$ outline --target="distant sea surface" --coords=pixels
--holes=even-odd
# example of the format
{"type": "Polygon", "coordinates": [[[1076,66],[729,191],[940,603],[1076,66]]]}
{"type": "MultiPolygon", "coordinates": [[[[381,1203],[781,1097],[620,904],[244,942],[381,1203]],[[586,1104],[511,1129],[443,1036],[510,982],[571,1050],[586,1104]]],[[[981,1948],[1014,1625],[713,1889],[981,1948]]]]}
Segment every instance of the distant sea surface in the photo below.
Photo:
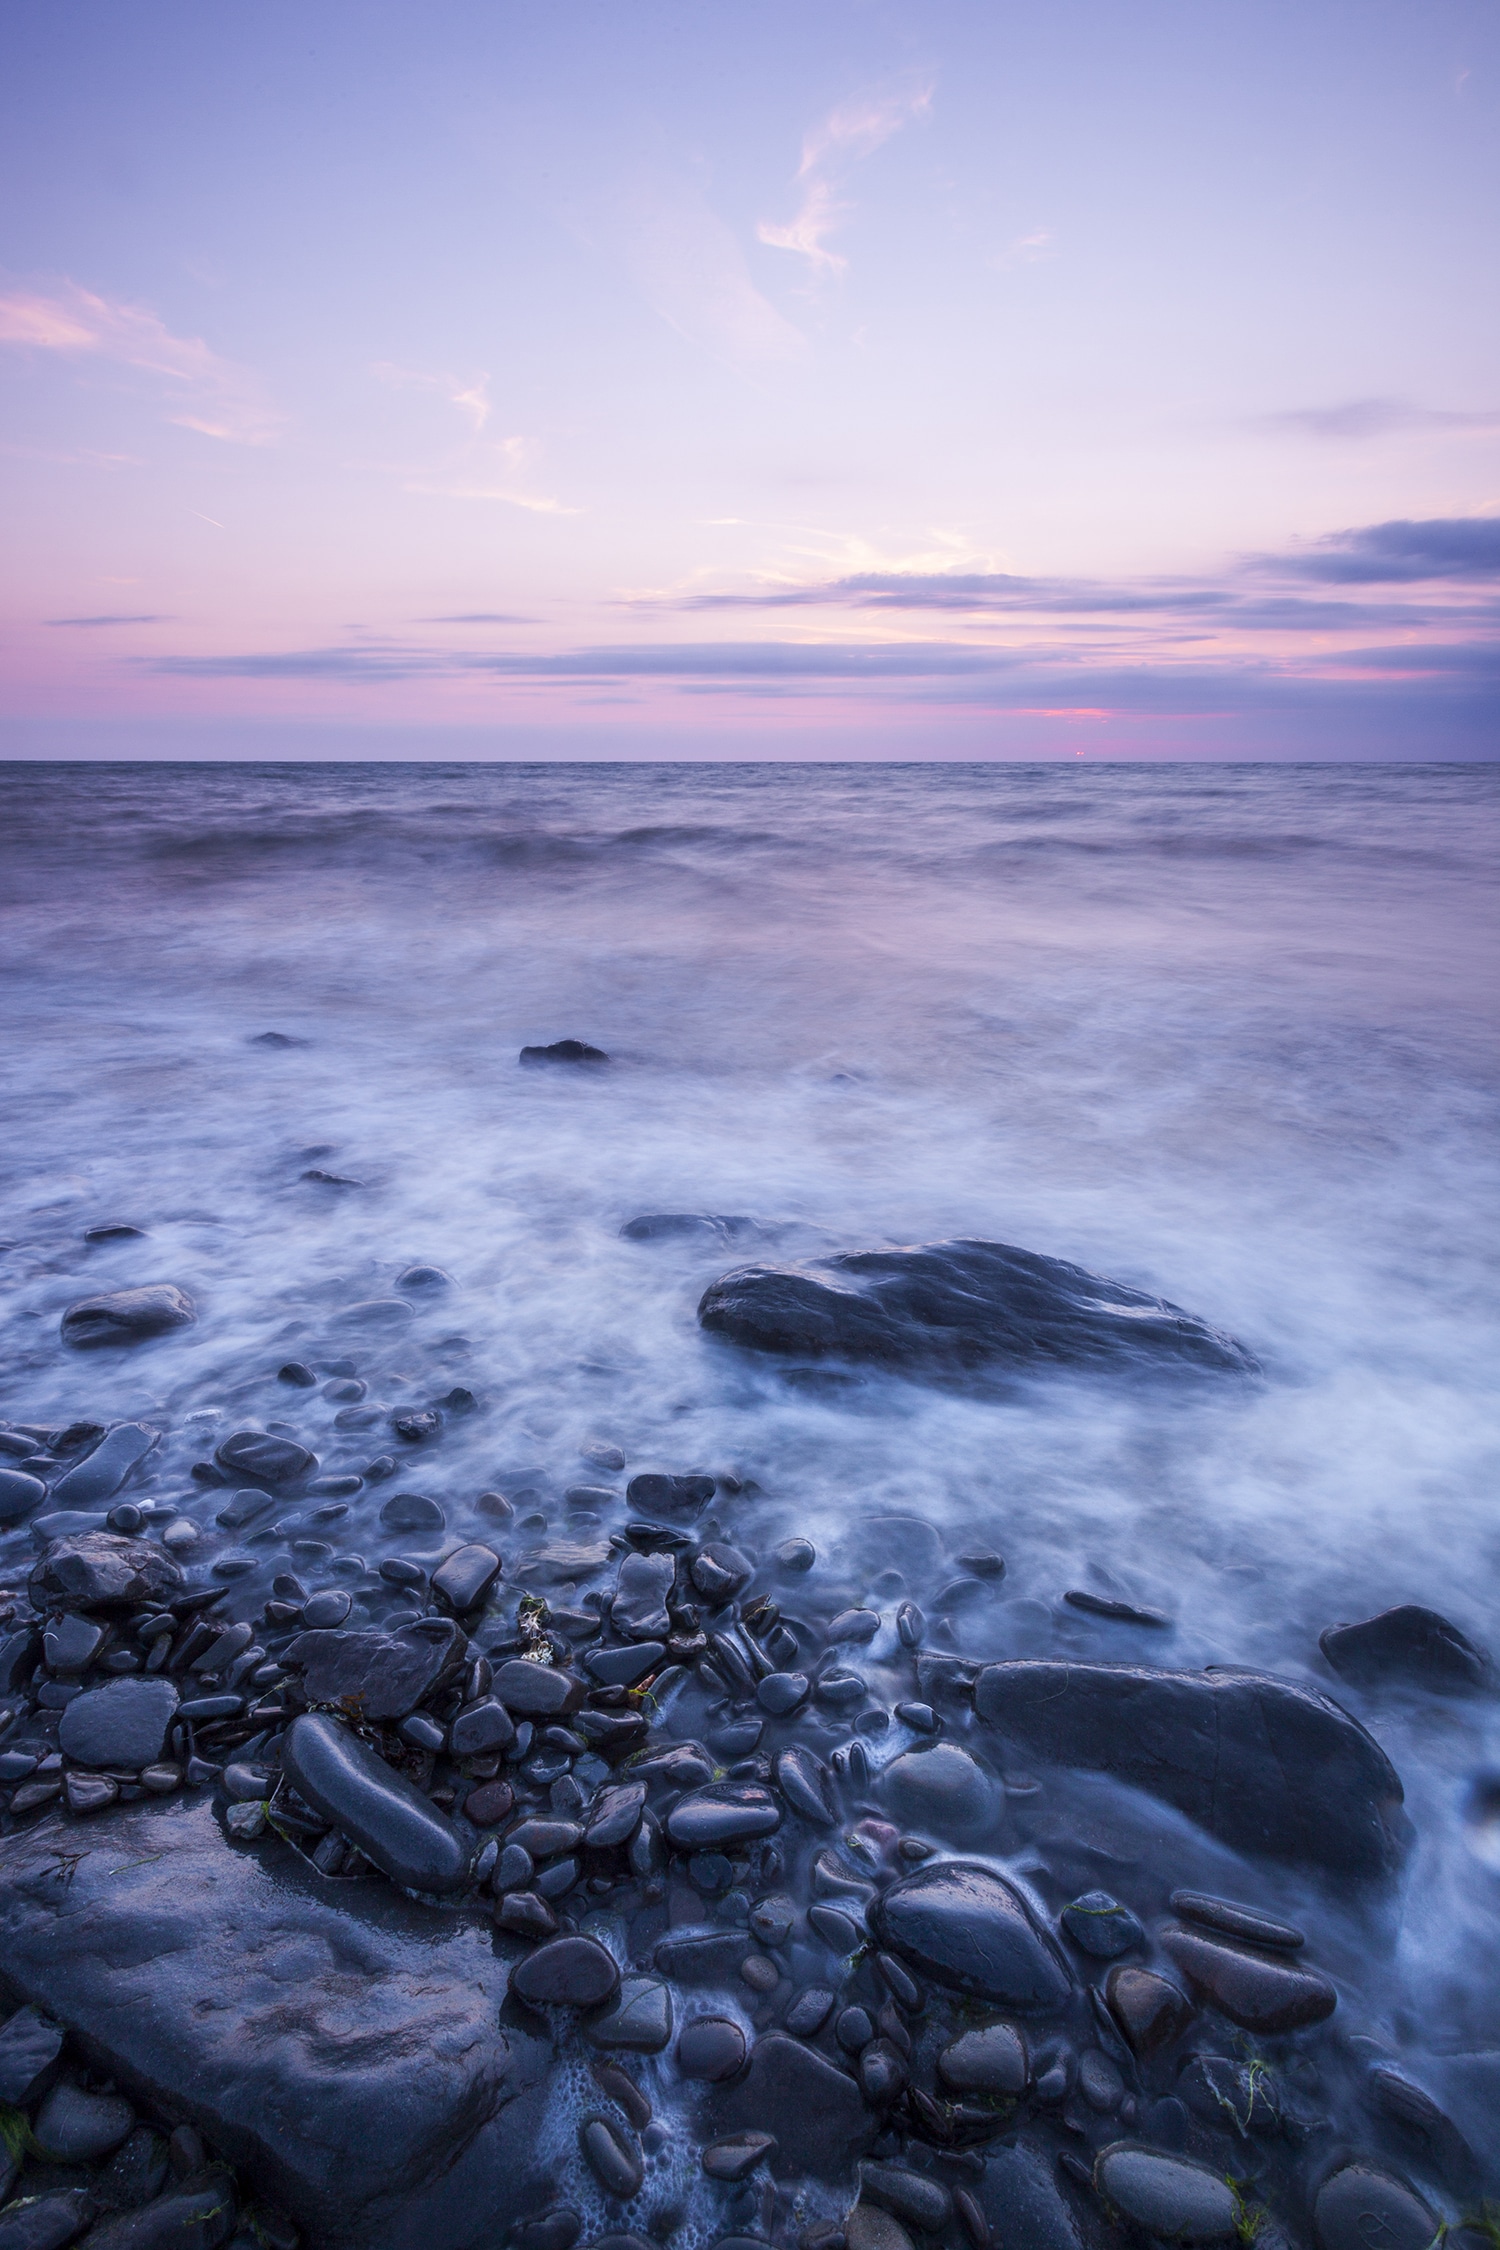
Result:
{"type": "Polygon", "coordinates": [[[1435,1606],[1478,1641],[1500,1645],[1500,1340],[1495,1287],[1499,776],[1488,766],[672,766],[12,766],[0,770],[5,1037],[0,1412],[18,1422],[153,1413],[171,1429],[161,1488],[210,1517],[185,1472],[228,1428],[281,1415],[336,1469],[370,1439],[339,1433],[322,1398],[267,1387],[280,1361],[320,1350],[341,1305],[385,1295],[414,1260],[454,1276],[444,1308],[370,1371],[381,1400],[461,1382],[480,1405],[421,1471],[461,1533],[484,1487],[534,1489],[555,1512],[590,1436],[620,1444],[633,1466],[726,1468],[759,1488],[740,1525],[755,1546],[798,1532],[846,1555],[870,1512],[925,1516],[952,1542],[980,1533],[1008,1564],[996,1617],[954,1621],[959,1645],[1027,1641],[1114,1661],[1259,1665],[1338,1694],[1378,1735],[1402,1774],[1417,1835],[1404,1915],[1375,1967],[1325,1943],[1391,2053],[1500,2046],[1500,1732],[1495,1703],[1345,1691],[1319,1657],[1318,1630],[1408,1600],[1435,1606]],[[697,1296],[736,1256],[711,1243],[622,1241],[622,1223],[659,1211],[741,1214],[785,1225],[781,1256],[977,1235],[1055,1254],[1173,1299],[1244,1341],[1265,1369],[1258,1384],[1175,1401],[1056,1379],[989,1403],[878,1376],[845,1393],[802,1390],[698,1331],[697,1296]],[[199,1301],[198,1327],[106,1365],[58,1346],[60,1310],[93,1289],[173,1280],[199,1301]],[[1152,1639],[1055,1609],[1069,1586],[1162,1608],[1175,1624],[1152,1639]],[[607,1072],[522,1071],[519,1047],[571,1036],[609,1052],[607,1072]],[[145,1234],[86,1248],[85,1227],[126,1220],[145,1234]]]}

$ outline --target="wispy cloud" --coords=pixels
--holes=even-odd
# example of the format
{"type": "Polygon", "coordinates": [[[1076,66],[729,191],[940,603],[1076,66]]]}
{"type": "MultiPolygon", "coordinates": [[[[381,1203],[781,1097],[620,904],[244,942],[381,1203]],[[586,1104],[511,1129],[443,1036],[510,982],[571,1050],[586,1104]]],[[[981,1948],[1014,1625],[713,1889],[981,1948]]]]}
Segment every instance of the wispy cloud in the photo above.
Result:
{"type": "Polygon", "coordinates": [[[1253,426],[1268,434],[1285,434],[1330,442],[1359,442],[1408,433],[1441,433],[1500,429],[1500,411],[1459,411],[1427,408],[1406,400],[1370,397],[1321,407],[1281,411],[1255,417],[1253,426]]]}
{"type": "Polygon", "coordinates": [[[458,454],[435,466],[402,468],[403,490],[425,497],[497,503],[544,516],[574,517],[583,511],[551,495],[534,491],[536,445],[530,439],[517,434],[506,438],[471,442],[458,454]]]}
{"type": "Polygon", "coordinates": [[[1439,581],[1491,581],[1500,578],[1500,517],[1401,519],[1331,533],[1298,554],[1259,558],[1263,566],[1298,577],[1349,584],[1439,581]]]}
{"type": "Polygon", "coordinates": [[[807,259],[815,274],[834,277],[847,269],[847,259],[827,247],[828,237],[835,233],[855,207],[844,191],[848,171],[913,121],[930,117],[934,88],[930,82],[913,82],[898,90],[879,95],[861,95],[838,107],[806,136],[795,184],[802,196],[795,215],[784,224],[762,221],[756,235],[765,246],[791,251],[807,259]]]}
{"type": "Polygon", "coordinates": [[[216,354],[203,339],[174,336],[155,313],[140,305],[108,300],[66,281],[49,294],[18,289],[0,297],[0,344],[72,358],[97,357],[166,379],[174,405],[167,420],[225,442],[259,445],[272,441],[285,419],[269,407],[250,373],[216,354]]]}
{"type": "Polygon", "coordinates": [[[438,393],[470,421],[476,436],[483,432],[491,412],[491,402],[488,394],[490,378],[488,373],[466,378],[405,368],[394,362],[376,362],[372,371],[380,381],[394,388],[414,388],[438,393]]]}
{"type": "Polygon", "coordinates": [[[48,626],[83,628],[154,625],[173,621],[169,616],[152,614],[128,614],[113,613],[93,615],[53,618],[44,621],[48,626]]]}

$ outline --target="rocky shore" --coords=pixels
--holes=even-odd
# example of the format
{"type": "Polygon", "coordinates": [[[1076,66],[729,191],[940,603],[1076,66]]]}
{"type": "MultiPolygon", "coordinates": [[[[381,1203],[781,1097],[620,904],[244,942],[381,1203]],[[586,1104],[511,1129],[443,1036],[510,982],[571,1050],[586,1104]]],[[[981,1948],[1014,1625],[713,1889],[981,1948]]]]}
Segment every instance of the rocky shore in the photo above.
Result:
{"type": "MultiPolygon", "coordinates": [[[[1290,2250],[1416,2250],[1495,2241],[1500,2139],[1455,2116],[1348,2020],[1346,1962],[1321,1958],[1284,1901],[1325,1895],[1354,1926],[1396,1916],[1412,1833],[1391,1759],[1339,1697],[1346,1680],[1437,1696],[1491,1692],[1490,1660],[1442,1617],[1412,1606],[1324,1633],[1325,1691],[1255,1670],[1191,1670],[1148,1661],[1163,1615],[1060,1586],[1054,1597],[1101,1635],[1097,1655],[1007,1644],[1005,1556],[975,1539],[955,1551],[921,1518],[868,1517],[837,1556],[803,1535],[766,1539],[755,1484],[722,1468],[630,1459],[608,1433],[587,1433],[527,1485],[468,1494],[459,1535],[422,1471],[477,1401],[467,1384],[389,1403],[390,1343],[448,1278],[417,1266],[330,1319],[325,1348],[263,1371],[260,1407],[195,1459],[192,1432],[142,1421],[0,1426],[0,2249],[285,2250],[617,2250],[1103,2250],[1121,2244],[1253,2241],[1290,2250]]],[[[701,1324],[727,1348],[944,1382],[1064,1361],[1193,1381],[1253,1379],[1254,1356],[1180,1308],[1008,1245],[963,1243],[724,1274],[702,1297],[701,1324]]],[[[164,1282],[79,1301],[63,1316],[60,1349],[135,1352],[198,1317],[186,1293],[164,1282]]],[[[632,1221],[629,1239],[743,1240],[751,1221],[672,1212],[632,1221]]],[[[536,1050],[533,1061],[600,1068],[607,1058],[536,1050]]]]}

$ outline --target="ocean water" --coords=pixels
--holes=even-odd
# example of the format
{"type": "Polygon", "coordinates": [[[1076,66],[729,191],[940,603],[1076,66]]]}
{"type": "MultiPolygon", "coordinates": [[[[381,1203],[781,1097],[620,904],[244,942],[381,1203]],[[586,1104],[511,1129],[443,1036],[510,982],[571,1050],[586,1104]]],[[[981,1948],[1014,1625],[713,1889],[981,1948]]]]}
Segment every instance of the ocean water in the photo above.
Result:
{"type": "MultiPolygon", "coordinates": [[[[1494,768],[1469,766],[16,766],[0,769],[6,1085],[0,1164],[0,1415],[21,1423],[142,1414],[166,1432],[147,1487],[204,1526],[204,1561],[232,1545],[189,1471],[231,1428],[282,1425],[339,1471],[390,1445],[389,1431],[336,1429],[334,1402],[275,1382],[283,1360],[352,1357],[382,1409],[467,1386],[479,1403],[401,1475],[444,1505],[451,1534],[497,1534],[476,1503],[485,1490],[525,1495],[503,1548],[567,1530],[569,1485],[613,1482],[579,1458],[590,1438],[618,1443],[635,1469],[704,1467],[740,1481],[712,1518],[755,1552],[805,1532],[853,1595],[894,1567],[931,1616],[966,1541],[1004,1554],[1004,1582],[941,1627],[959,1650],[1260,1667],[1334,1693],[1374,1731],[1402,1774],[1416,1837],[1402,1886],[1378,1911],[1283,1870],[1256,1870],[1257,1896],[1303,1920],[1343,1995],[1342,2023],[1473,2120],[1500,2089],[1500,1703],[1346,1687],[1318,1654],[1321,1628],[1415,1600],[1500,1647],[1500,1336],[1494,1287],[1500,800],[1494,768]],[[622,1241],[624,1222],[654,1211],[745,1214],[774,1229],[773,1257],[979,1235],[1058,1255],[1173,1299],[1249,1345],[1263,1377],[1176,1397],[1058,1376],[985,1400],[874,1375],[847,1389],[802,1387],[699,1332],[698,1295],[741,1255],[699,1241],[622,1241]],[[199,1324],[131,1353],[78,1354],[58,1343],[62,1309],[92,1291],[161,1280],[193,1293],[199,1324]],[[370,1336],[340,1319],[422,1261],[454,1278],[398,1335],[370,1336]],[[1172,1627],[1154,1635],[1058,1607],[1071,1586],[1162,1608],[1172,1627]],[[609,1051],[607,1072],[522,1071],[518,1048],[571,1035],[609,1051]],[[925,1518],[935,1539],[893,1560],[872,1517],[925,1518]],[[84,1229],[112,1219],[144,1233],[90,1247],[84,1229]]],[[[368,1494],[342,1518],[247,1540],[233,1604],[253,1615],[296,1537],[332,1549],[298,1567],[357,1572],[415,1546],[381,1530],[368,1494]]],[[[0,1576],[32,1552],[24,1527],[0,1537],[0,1576]]]]}

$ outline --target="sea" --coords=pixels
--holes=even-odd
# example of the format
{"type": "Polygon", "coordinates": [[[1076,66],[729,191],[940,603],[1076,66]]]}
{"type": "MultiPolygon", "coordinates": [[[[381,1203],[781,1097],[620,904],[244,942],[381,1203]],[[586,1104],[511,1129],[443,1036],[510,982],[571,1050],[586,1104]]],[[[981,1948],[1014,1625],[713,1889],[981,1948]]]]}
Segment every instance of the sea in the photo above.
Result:
{"type": "MultiPolygon", "coordinates": [[[[1248,1665],[1335,1696],[1375,1734],[1402,1776],[1414,1842],[1399,1886],[1373,1905],[1285,1867],[1258,1871],[1259,1902],[1300,1922],[1340,1989],[1345,2031],[1413,2075],[1475,2133],[1500,2114],[1500,1699],[1341,1682],[1319,1652],[1322,1629],[1415,1601],[1500,1651],[1500,1344],[1496,1284],[1500,786],[1487,764],[56,764],[0,768],[5,1124],[0,1150],[0,1417],[34,1425],[141,1417],[164,1431],[146,1483],[224,1546],[193,1464],[242,1426],[295,1433],[330,1471],[355,1469],[389,1433],[336,1426],[334,1400],[276,1382],[282,1363],[352,1361],[382,1411],[463,1389],[475,1403],[402,1478],[442,1503],[452,1538],[497,1535],[477,1496],[499,1490],[537,1538],[616,1511],[636,1471],[704,1469],[723,1480],[712,1521],[754,1555],[802,1535],[859,1597],[899,1517],[929,1527],[895,1571],[931,1617],[967,1542],[1003,1555],[1005,1576],[941,1621],[950,1648],[1187,1668],[1248,1665]],[[1168,1298],[1245,1343],[1261,1375],[1180,1395],[1058,1373],[984,1396],[868,1371],[848,1385],[799,1382],[698,1328],[702,1290],[747,1255],[776,1262],[961,1237],[1020,1244],[1168,1298]],[[83,1295],[165,1281],[192,1294],[198,1323],[129,1353],[64,1349],[58,1319],[83,1295]],[[449,1277],[400,1334],[359,1345],[339,1323],[350,1305],[393,1297],[413,1264],[449,1277]],[[751,1253],[708,1231],[631,1240],[621,1228],[660,1212],[755,1219],[751,1253]],[[586,1040],[608,1067],[523,1069],[522,1046],[586,1040]],[[1070,1589],[1161,1611],[1149,1631],[1067,1606],[1070,1589]],[[614,1479],[583,1458],[602,1443],[626,1457],[614,1479]]],[[[246,1547],[233,1601],[250,1616],[300,1530],[305,1570],[367,1574],[402,1544],[358,1498],[345,1513],[246,1547]]],[[[0,1577],[13,1579],[32,1552],[24,1525],[0,1536],[0,1577]]],[[[1100,1817],[1104,1873],[1144,1848],[1100,1817]]]]}

